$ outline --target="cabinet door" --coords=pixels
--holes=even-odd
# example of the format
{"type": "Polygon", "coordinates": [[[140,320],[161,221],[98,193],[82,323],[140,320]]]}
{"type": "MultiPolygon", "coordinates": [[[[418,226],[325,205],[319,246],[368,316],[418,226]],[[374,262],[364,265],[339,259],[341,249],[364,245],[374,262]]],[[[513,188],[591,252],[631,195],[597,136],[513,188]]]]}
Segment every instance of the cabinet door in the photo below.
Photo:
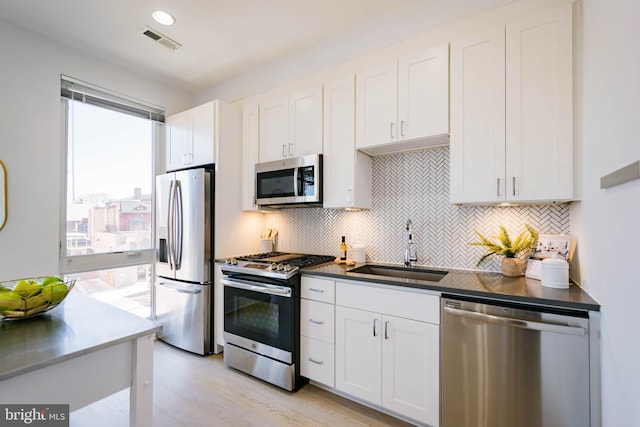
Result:
{"type": "Polygon", "coordinates": [[[439,425],[439,326],[432,324],[390,316],[383,316],[382,337],[382,406],[427,424],[435,426],[439,425]]]}
{"type": "Polygon", "coordinates": [[[215,107],[214,102],[209,102],[189,110],[191,113],[192,139],[193,165],[200,165],[216,163],[215,136],[215,127],[214,123],[215,117],[215,107]]]}
{"type": "Polygon", "coordinates": [[[289,139],[287,149],[287,155],[293,157],[314,154],[320,154],[323,152],[322,129],[322,111],[323,107],[322,86],[312,88],[294,93],[289,96],[289,139]]]}
{"type": "Polygon", "coordinates": [[[399,133],[397,123],[397,62],[391,62],[383,65],[357,74],[356,79],[356,148],[370,147],[397,141],[399,133]]]}
{"type": "Polygon", "coordinates": [[[260,146],[259,153],[259,162],[265,162],[281,159],[289,156],[288,152],[289,148],[288,127],[289,114],[288,101],[287,96],[268,100],[260,104],[259,112],[260,116],[259,135],[260,146]]]}
{"type": "Polygon", "coordinates": [[[182,168],[191,164],[193,160],[193,151],[191,135],[191,115],[188,110],[169,117],[167,121],[168,127],[168,137],[166,155],[166,166],[167,170],[173,170],[182,168]]]}
{"type": "Polygon", "coordinates": [[[444,134],[449,133],[449,50],[448,45],[442,45],[411,56],[400,58],[398,65],[398,124],[399,140],[406,140],[444,134]]]}
{"type": "Polygon", "coordinates": [[[382,319],[380,314],[340,306],[336,306],[336,358],[335,362],[336,370],[336,389],[375,404],[381,405],[381,347],[382,319]]]}
{"type": "Polygon", "coordinates": [[[507,155],[506,170],[507,198],[514,201],[558,200],[569,200],[573,198],[573,118],[572,105],[573,100],[572,61],[572,4],[566,5],[508,24],[506,28],[506,127],[507,155]]]}
{"type": "Polygon", "coordinates": [[[452,203],[486,202],[493,203],[505,200],[504,182],[505,160],[505,36],[503,26],[451,43],[451,122],[450,145],[450,195],[452,203]]]}
{"type": "Polygon", "coordinates": [[[353,75],[348,77],[325,83],[324,88],[324,114],[323,207],[328,208],[359,208],[368,209],[371,205],[371,160],[368,156],[355,150],[355,84],[353,75]]]}
{"type": "Polygon", "coordinates": [[[243,125],[242,158],[242,188],[243,196],[242,209],[246,211],[258,210],[255,202],[255,164],[259,162],[259,108],[257,103],[243,106],[243,125]]]}

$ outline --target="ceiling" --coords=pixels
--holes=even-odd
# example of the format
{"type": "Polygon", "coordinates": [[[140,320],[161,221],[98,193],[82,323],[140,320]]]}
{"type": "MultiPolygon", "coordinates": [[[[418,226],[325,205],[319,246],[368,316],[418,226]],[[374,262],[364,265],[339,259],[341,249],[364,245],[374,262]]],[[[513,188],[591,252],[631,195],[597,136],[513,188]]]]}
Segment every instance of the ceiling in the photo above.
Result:
{"type": "Polygon", "coordinates": [[[434,25],[506,3],[512,0],[133,0],[1,0],[0,17],[57,41],[171,82],[184,90],[194,93],[219,84],[261,65],[282,59],[308,48],[331,40],[339,43],[340,37],[361,38],[361,44],[366,48],[368,36],[374,36],[378,30],[396,22],[394,38],[405,38],[419,31],[416,26],[434,25]],[[172,50],[142,35],[141,30],[145,25],[181,44],[180,49],[172,50]],[[177,22],[172,26],[164,26],[153,21],[151,14],[156,8],[172,13],[177,22]]]}

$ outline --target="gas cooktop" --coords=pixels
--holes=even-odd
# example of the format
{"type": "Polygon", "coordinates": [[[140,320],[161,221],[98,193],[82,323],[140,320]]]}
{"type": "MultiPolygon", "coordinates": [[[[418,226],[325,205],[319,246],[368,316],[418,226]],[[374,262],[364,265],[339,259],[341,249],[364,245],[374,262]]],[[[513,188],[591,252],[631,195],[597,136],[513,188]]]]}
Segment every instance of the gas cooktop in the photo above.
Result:
{"type": "Polygon", "coordinates": [[[275,278],[287,279],[297,274],[299,269],[322,264],[333,261],[336,257],[328,255],[321,255],[279,252],[268,252],[243,256],[227,259],[222,271],[233,272],[238,272],[275,278]]]}
{"type": "Polygon", "coordinates": [[[335,260],[335,256],[292,253],[278,252],[269,252],[267,253],[263,253],[237,257],[237,260],[258,262],[275,263],[282,263],[299,267],[307,267],[321,264],[335,260]]]}

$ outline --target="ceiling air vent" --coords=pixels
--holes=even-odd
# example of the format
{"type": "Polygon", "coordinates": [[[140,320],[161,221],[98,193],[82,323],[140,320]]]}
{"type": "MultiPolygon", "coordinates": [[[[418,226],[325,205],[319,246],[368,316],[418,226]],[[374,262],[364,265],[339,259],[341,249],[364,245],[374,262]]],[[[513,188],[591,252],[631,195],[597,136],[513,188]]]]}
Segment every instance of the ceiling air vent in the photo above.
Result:
{"type": "Polygon", "coordinates": [[[144,27],[140,30],[140,34],[148,37],[158,43],[172,50],[175,50],[183,46],[181,44],[163,35],[157,31],[152,29],[148,27],[144,27]]]}

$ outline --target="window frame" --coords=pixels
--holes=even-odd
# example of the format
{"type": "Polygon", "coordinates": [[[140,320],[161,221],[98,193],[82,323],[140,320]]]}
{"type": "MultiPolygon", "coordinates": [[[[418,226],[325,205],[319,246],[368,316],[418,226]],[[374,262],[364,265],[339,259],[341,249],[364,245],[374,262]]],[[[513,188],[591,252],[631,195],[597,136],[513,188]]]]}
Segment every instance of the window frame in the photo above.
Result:
{"type": "Polygon", "coordinates": [[[155,241],[156,222],[155,177],[158,173],[159,168],[157,163],[159,147],[163,147],[164,137],[164,109],[158,110],[159,107],[147,104],[119,94],[61,75],[60,119],[61,127],[61,156],[60,193],[59,254],[59,271],[63,274],[69,274],[119,268],[147,264],[152,264],[152,274],[154,274],[156,256],[155,241]],[[154,111],[152,120],[150,112],[150,118],[152,122],[151,161],[152,198],[151,203],[152,216],[151,225],[151,237],[152,247],[145,249],[129,250],[95,254],[73,255],[67,255],[67,209],[68,189],[67,185],[69,140],[68,127],[69,123],[70,105],[75,99],[64,95],[65,83],[71,82],[76,84],[81,90],[86,89],[94,100],[99,99],[103,94],[106,101],[107,108],[126,114],[128,109],[111,108],[118,100],[122,100],[124,105],[148,106],[150,111],[154,111]]]}

